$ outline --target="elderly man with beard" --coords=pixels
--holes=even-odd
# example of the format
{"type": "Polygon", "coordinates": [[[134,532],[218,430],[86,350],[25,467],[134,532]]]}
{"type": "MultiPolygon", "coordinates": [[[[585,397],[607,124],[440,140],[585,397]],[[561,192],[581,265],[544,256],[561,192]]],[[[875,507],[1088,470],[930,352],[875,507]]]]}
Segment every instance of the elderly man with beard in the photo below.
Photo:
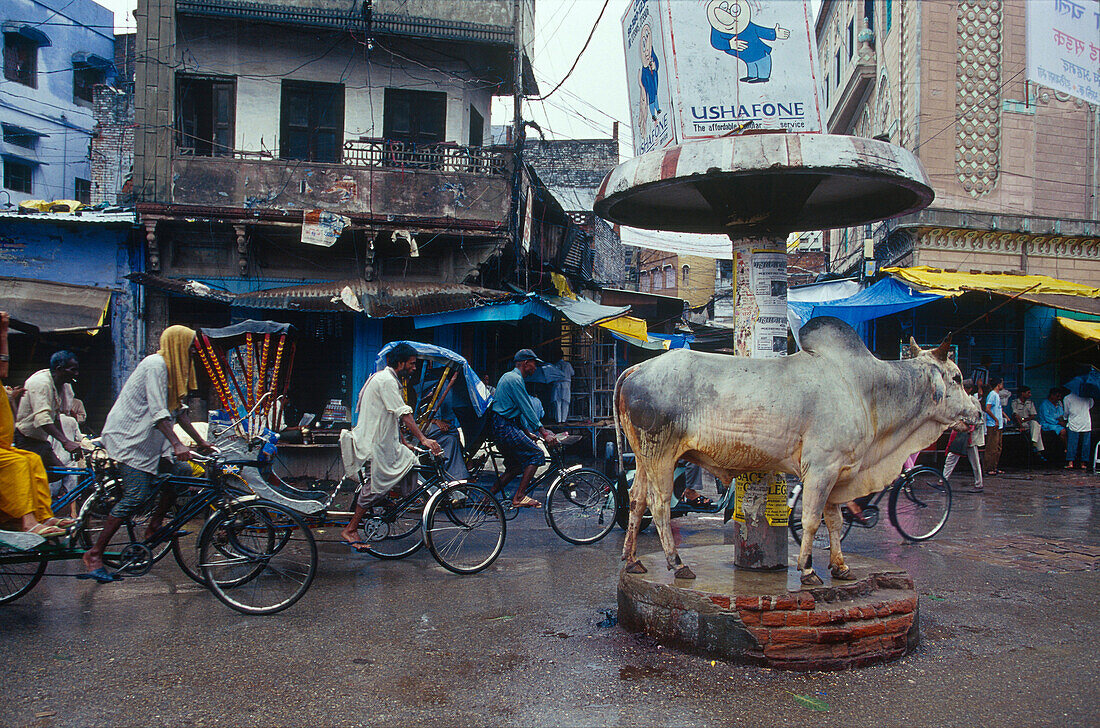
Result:
{"type": "Polygon", "coordinates": [[[368,544],[358,539],[358,527],[369,508],[394,488],[403,485],[416,462],[412,449],[401,440],[400,431],[401,424],[425,447],[437,456],[443,453],[439,444],[422,433],[415,421],[412,408],[406,403],[401,393],[401,381],[415,372],[417,367],[417,351],[408,344],[400,343],[386,354],[386,368],[370,376],[361,390],[357,407],[357,420],[353,430],[341,432],[340,445],[346,476],[355,478],[361,469],[366,469],[352,519],[341,531],[341,537],[356,551],[364,550],[368,544]]]}

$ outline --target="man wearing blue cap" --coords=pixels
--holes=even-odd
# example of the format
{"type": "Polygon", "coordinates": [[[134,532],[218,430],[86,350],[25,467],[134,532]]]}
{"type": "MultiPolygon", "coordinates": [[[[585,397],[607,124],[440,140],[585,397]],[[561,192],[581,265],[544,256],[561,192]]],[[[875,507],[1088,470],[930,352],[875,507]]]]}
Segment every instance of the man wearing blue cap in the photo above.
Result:
{"type": "Polygon", "coordinates": [[[545,364],[531,349],[521,349],[514,357],[515,367],[500,378],[494,395],[490,425],[492,438],[504,457],[505,469],[490,491],[494,494],[499,492],[522,471],[522,479],[512,501],[514,507],[542,508],[540,503],[526,495],[526,491],[538,467],[544,463],[544,455],[535,442],[535,437],[532,433],[537,432],[550,445],[556,442],[554,435],[542,425],[523,381],[537,370],[538,366],[545,364]]]}

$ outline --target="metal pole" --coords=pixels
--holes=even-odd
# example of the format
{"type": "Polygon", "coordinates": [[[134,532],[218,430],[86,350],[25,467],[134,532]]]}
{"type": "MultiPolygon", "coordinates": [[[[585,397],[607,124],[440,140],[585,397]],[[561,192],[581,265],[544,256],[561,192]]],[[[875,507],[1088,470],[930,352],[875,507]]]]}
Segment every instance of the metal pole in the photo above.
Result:
{"type": "Polygon", "coordinates": [[[523,269],[522,262],[523,254],[521,238],[521,214],[520,195],[523,172],[522,158],[524,129],[522,115],[523,82],[521,0],[513,0],[513,33],[514,37],[513,92],[514,117],[513,122],[513,159],[514,171],[512,199],[512,230],[515,259],[515,278],[518,285],[520,282],[520,274],[523,269]]]}

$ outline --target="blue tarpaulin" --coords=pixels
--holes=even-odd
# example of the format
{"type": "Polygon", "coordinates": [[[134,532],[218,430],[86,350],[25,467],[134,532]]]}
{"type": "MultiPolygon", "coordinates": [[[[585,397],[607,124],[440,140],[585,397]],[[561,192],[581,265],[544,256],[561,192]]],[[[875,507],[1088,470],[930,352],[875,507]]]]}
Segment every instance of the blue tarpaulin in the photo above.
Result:
{"type": "Polygon", "coordinates": [[[506,322],[517,321],[534,314],[550,322],[558,312],[577,326],[588,326],[623,316],[631,311],[629,306],[606,306],[582,297],[574,299],[527,294],[524,298],[518,301],[491,303],[460,310],[414,317],[414,328],[421,329],[455,324],[479,322],[506,322]]]}
{"type": "Polygon", "coordinates": [[[915,291],[902,283],[892,278],[885,278],[847,298],[816,303],[795,301],[788,300],[788,308],[796,314],[803,324],[816,317],[825,316],[832,316],[840,319],[855,327],[862,323],[887,315],[896,313],[941,299],[942,296],[915,291]]]}

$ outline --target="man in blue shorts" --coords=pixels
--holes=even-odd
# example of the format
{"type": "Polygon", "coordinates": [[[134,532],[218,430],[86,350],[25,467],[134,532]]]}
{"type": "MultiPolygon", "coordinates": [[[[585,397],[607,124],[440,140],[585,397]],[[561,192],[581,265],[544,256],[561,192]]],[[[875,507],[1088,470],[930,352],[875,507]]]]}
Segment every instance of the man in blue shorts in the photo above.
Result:
{"type": "Polygon", "coordinates": [[[494,494],[499,492],[521,472],[522,478],[512,501],[514,507],[541,508],[541,503],[525,495],[538,467],[544,463],[544,455],[535,442],[534,431],[538,433],[549,446],[557,442],[554,435],[542,425],[523,381],[536,371],[537,367],[544,364],[530,349],[521,349],[514,357],[515,367],[500,378],[495,391],[490,417],[490,435],[504,457],[505,469],[490,491],[494,494]]]}

